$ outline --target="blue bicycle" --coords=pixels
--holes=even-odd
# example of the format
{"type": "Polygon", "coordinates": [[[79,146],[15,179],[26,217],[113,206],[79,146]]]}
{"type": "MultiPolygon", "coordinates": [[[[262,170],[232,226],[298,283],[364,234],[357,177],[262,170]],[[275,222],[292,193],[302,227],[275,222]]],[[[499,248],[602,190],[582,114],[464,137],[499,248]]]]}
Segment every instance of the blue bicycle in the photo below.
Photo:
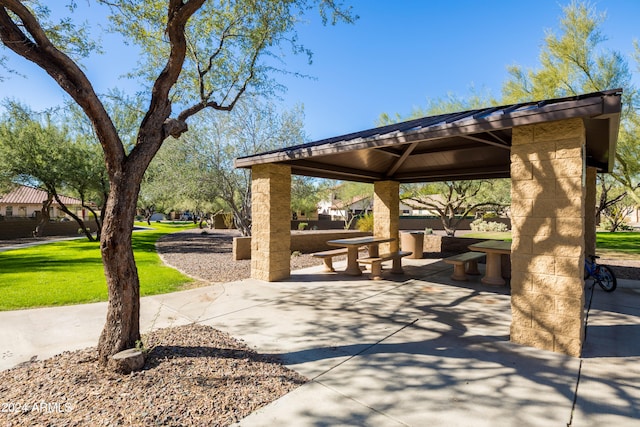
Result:
{"type": "Polygon", "coordinates": [[[592,277],[597,284],[606,292],[613,292],[617,286],[617,280],[611,268],[605,265],[599,265],[596,261],[600,256],[592,255],[588,255],[585,259],[585,280],[592,277]]]}

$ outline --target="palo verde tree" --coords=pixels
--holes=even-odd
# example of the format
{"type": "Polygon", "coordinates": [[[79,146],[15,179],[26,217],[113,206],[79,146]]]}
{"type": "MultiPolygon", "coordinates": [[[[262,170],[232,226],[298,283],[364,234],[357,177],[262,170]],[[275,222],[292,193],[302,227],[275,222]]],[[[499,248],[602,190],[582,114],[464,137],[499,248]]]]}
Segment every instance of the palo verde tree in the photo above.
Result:
{"type": "MultiPolygon", "coordinates": [[[[540,55],[540,66],[536,69],[524,69],[518,66],[509,66],[510,79],[503,85],[503,101],[509,103],[575,95],[618,88],[623,88],[623,109],[621,117],[621,127],[618,139],[615,168],[611,176],[630,198],[640,205],[640,135],[640,122],[638,110],[638,92],[632,81],[632,73],[627,60],[622,53],[606,49],[603,45],[607,39],[600,28],[606,18],[606,14],[597,12],[595,8],[584,2],[574,1],[562,9],[564,14],[560,21],[560,33],[547,32],[540,55]]],[[[611,204],[616,202],[615,198],[601,201],[602,209],[613,209],[611,204]]],[[[635,44],[635,58],[640,66],[640,48],[635,44]]],[[[604,183],[600,175],[600,188],[601,194],[610,183],[604,183]]],[[[614,192],[619,196],[621,192],[614,192]]]]}
{"type": "Polygon", "coordinates": [[[109,5],[109,18],[113,29],[139,48],[140,67],[131,74],[147,79],[147,106],[140,122],[133,147],[127,148],[101,98],[80,65],[80,61],[97,45],[85,31],[67,18],[56,24],[50,20],[47,8],[37,1],[0,0],[0,38],[7,49],[42,68],[82,109],[90,121],[103,151],[109,184],[109,190],[100,245],[108,289],[108,307],[106,323],[98,342],[98,356],[100,363],[106,364],[110,356],[124,349],[132,348],[139,339],[139,281],[131,243],[133,223],[140,184],[146,169],[166,138],[180,136],[188,130],[187,121],[202,110],[209,108],[228,112],[247,91],[267,92],[275,87],[270,74],[281,53],[277,48],[290,42],[295,52],[305,52],[296,41],[295,26],[302,14],[317,4],[324,19],[351,21],[351,15],[333,0],[170,0],[166,1],[132,0],[97,1],[109,5]]]}

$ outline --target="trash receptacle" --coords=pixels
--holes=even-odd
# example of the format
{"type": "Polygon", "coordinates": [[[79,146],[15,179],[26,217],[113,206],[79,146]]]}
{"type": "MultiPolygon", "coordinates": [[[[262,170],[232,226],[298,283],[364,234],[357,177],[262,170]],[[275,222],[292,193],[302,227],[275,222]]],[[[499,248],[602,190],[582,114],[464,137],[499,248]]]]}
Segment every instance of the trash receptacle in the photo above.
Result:
{"type": "Polygon", "coordinates": [[[411,251],[412,255],[408,256],[408,258],[417,259],[421,259],[423,256],[423,251],[424,231],[401,231],[401,249],[404,251],[411,251]]]}

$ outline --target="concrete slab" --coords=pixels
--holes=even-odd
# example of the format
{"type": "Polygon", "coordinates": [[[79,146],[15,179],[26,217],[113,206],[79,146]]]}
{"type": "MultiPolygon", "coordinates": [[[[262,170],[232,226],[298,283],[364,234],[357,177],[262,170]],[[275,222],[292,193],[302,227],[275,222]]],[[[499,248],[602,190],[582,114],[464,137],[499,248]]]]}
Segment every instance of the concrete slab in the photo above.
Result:
{"type": "Polygon", "coordinates": [[[407,427],[404,423],[389,416],[378,412],[350,396],[345,395],[321,383],[313,381],[304,385],[281,398],[266,407],[262,408],[240,421],[236,426],[267,427],[343,427],[364,426],[407,427]]]}
{"type": "Polygon", "coordinates": [[[489,341],[480,336],[460,337],[430,331],[429,322],[419,321],[316,380],[367,405],[374,410],[409,425],[418,426],[533,426],[566,425],[571,409],[579,360],[547,352],[540,355],[500,341],[489,341]]]}
{"type": "Polygon", "coordinates": [[[596,287],[587,294],[590,307],[586,331],[587,337],[583,352],[581,373],[572,425],[593,427],[607,425],[624,426],[636,426],[640,424],[640,351],[640,294],[636,287],[630,286],[618,289],[612,293],[607,293],[596,287]]]}
{"type": "MultiPolygon", "coordinates": [[[[304,425],[390,425],[399,421],[402,425],[459,426],[477,425],[481,426],[566,425],[569,420],[580,359],[525,348],[507,343],[510,317],[499,312],[509,308],[509,296],[470,289],[453,288],[423,281],[410,281],[359,301],[334,314],[333,322],[348,321],[348,313],[371,317],[396,329],[368,347],[346,343],[335,348],[336,352],[354,354],[317,376],[313,381],[361,405],[345,414],[323,405],[315,399],[296,399],[286,411],[281,404],[270,406],[243,420],[239,425],[295,425],[291,419],[304,425]],[[417,315],[411,322],[403,324],[398,319],[408,320],[417,315]],[[381,415],[385,417],[386,423],[377,423],[381,415]],[[473,312],[481,312],[481,316],[469,316],[473,312]],[[493,334],[488,335],[487,331],[497,327],[493,334]],[[408,313],[402,313],[403,303],[408,313]]],[[[326,361],[326,349],[311,347],[304,351],[307,364],[326,361]]],[[[300,366],[289,361],[299,353],[279,354],[291,368],[299,370],[300,366]]]]}
{"type": "Polygon", "coordinates": [[[2,346],[0,353],[0,369],[7,369],[32,358],[45,359],[67,350],[75,350],[96,345],[106,318],[106,303],[81,305],[0,312],[0,342],[2,346]]]}

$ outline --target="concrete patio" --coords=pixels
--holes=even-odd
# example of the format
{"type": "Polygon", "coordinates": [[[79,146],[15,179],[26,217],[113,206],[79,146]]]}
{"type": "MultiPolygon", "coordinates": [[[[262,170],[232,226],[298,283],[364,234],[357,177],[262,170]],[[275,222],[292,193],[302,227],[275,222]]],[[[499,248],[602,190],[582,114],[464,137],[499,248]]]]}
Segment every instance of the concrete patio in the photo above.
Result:
{"type": "MultiPolygon", "coordinates": [[[[253,279],[142,299],[142,329],[198,322],[224,330],[262,352],[280,356],[289,367],[308,377],[312,381],[242,420],[240,426],[286,425],[302,426],[368,425],[383,426],[569,426],[637,425],[640,414],[640,283],[622,280],[617,291],[610,294],[587,286],[588,319],[587,336],[582,359],[518,345],[509,341],[510,299],[507,289],[488,288],[475,281],[464,283],[450,281],[451,268],[438,260],[406,260],[406,274],[376,281],[320,272],[321,267],[295,271],[288,282],[270,283],[253,279]]],[[[35,355],[42,359],[60,352],[95,345],[104,321],[106,303],[0,313],[0,340],[3,344],[0,365],[4,370],[35,355]]]]}

